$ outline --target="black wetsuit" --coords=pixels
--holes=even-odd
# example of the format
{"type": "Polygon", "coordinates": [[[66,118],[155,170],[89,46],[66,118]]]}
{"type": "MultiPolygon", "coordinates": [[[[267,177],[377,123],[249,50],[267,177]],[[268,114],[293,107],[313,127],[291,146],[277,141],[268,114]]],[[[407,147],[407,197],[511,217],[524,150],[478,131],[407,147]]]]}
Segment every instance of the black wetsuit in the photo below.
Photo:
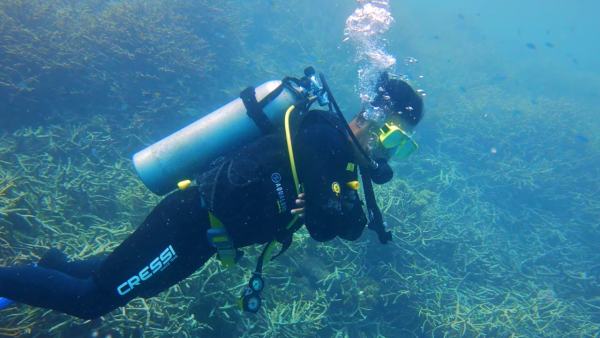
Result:
{"type": "MultiPolygon", "coordinates": [[[[292,234],[285,228],[292,219],[291,209],[297,208],[295,201],[297,197],[284,134],[273,134],[264,136],[217,163],[210,170],[196,177],[198,187],[172,193],[163,199],[147,217],[141,226],[104,259],[67,262],[65,256],[53,248],[36,266],[0,268],[0,297],[35,306],[57,310],[83,319],[94,319],[126,304],[136,297],[152,297],[176,284],[200,268],[217,250],[208,241],[206,233],[210,228],[208,209],[226,226],[236,248],[265,243],[275,239],[282,242],[292,234]]],[[[299,179],[304,187],[307,211],[304,222],[311,236],[318,241],[328,241],[338,236],[343,239],[354,240],[360,237],[367,223],[358,194],[347,186],[348,181],[357,181],[357,169],[353,164],[353,149],[345,131],[328,112],[311,111],[302,118],[294,138],[293,147],[299,179]]],[[[292,230],[297,230],[301,224],[296,224],[292,230]]]]}

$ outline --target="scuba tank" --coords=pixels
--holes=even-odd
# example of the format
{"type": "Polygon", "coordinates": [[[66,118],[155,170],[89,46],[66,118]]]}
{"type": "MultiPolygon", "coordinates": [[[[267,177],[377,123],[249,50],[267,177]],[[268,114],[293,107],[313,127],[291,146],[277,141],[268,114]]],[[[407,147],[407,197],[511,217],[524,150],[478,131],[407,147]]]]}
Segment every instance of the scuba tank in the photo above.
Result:
{"type": "Polygon", "coordinates": [[[296,86],[286,78],[282,81],[269,81],[256,88],[248,87],[241,93],[240,97],[182,129],[136,153],[133,157],[134,168],[142,181],[152,192],[158,195],[164,195],[177,188],[179,182],[192,179],[195,174],[208,168],[212,161],[272,131],[277,126],[283,126],[286,110],[297,101],[305,97],[307,91],[300,86],[296,86]]]}

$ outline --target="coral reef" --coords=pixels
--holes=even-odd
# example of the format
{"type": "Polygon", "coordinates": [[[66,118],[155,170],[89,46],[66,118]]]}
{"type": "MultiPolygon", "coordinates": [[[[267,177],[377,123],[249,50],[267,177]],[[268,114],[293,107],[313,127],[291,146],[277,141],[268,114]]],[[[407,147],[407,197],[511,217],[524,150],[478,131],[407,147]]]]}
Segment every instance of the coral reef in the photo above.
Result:
{"type": "MultiPolygon", "coordinates": [[[[410,160],[395,164],[396,179],[376,189],[379,204],[395,240],[383,247],[368,230],[357,242],[314,243],[304,229],[296,234],[291,250],[265,267],[265,306],[255,317],[239,312],[236,303],[261,248],[248,249],[239,266],[223,271],[215,259],[167,292],[147,300],[138,299],[96,321],[83,321],[51,311],[15,304],[0,311],[0,336],[41,337],[329,337],[598,337],[600,316],[599,203],[597,124],[591,123],[585,106],[563,98],[531,97],[499,86],[469,55],[482,55],[497,63],[481,45],[463,45],[449,66],[443,51],[429,51],[443,56],[442,64],[425,66],[429,91],[437,102],[428,109],[427,124],[416,136],[422,147],[410,160]],[[449,94],[448,86],[461,80],[470,95],[449,94]]],[[[0,267],[34,263],[51,247],[58,247],[72,259],[84,259],[109,253],[135,228],[160,199],[150,193],[136,177],[129,158],[134,151],[207,112],[209,104],[224,104],[246,85],[282,77],[311,64],[325,71],[343,109],[352,114],[355,70],[339,60],[346,57],[338,35],[323,32],[321,23],[337,13],[305,11],[306,1],[272,2],[242,6],[237,2],[198,0],[104,1],[0,0],[0,92],[10,99],[1,101],[3,133],[0,137],[0,267]],[[248,12],[264,11],[273,17],[257,26],[271,38],[247,43],[248,12]]]]}
{"type": "MultiPolygon", "coordinates": [[[[503,337],[597,335],[598,297],[597,242],[592,241],[594,234],[581,229],[594,225],[593,216],[598,210],[592,195],[599,189],[593,175],[572,175],[599,157],[592,147],[567,166],[561,166],[572,155],[568,150],[545,157],[544,163],[557,163],[554,174],[571,181],[571,189],[564,189],[564,181],[546,182],[539,166],[524,166],[522,177],[537,177],[539,185],[521,184],[510,176],[499,186],[490,166],[506,167],[490,156],[479,165],[480,152],[466,152],[459,158],[424,151],[422,158],[396,165],[397,172],[411,172],[376,189],[380,206],[394,233],[394,243],[382,248],[368,232],[359,242],[314,243],[305,231],[297,233],[294,246],[285,255],[264,268],[267,284],[265,309],[253,318],[239,312],[235,304],[260,250],[250,249],[239,267],[224,272],[213,259],[196,274],[156,298],[135,301],[97,321],[86,322],[46,310],[17,305],[2,310],[0,336],[72,336],[96,333],[118,337],[175,337],[208,336],[227,330],[246,337],[278,336],[285,337],[382,337],[418,335],[456,337],[498,336],[503,337]],[[544,199],[561,203],[565,207],[554,210],[541,209],[521,196],[535,193],[537,204],[544,199]]],[[[34,263],[49,247],[56,246],[75,260],[106,254],[128,235],[158,200],[139,182],[124,154],[149,141],[148,133],[130,134],[130,129],[114,128],[110,117],[97,115],[85,121],[35,128],[25,127],[0,137],[0,266],[34,263]]],[[[452,125],[445,126],[444,145],[453,142],[452,125]]],[[[556,111],[572,108],[555,103],[556,111]]]]}
{"type": "MultiPolygon", "coordinates": [[[[20,112],[34,118],[51,122],[65,121],[66,116],[84,117],[91,111],[111,111],[120,118],[134,119],[141,114],[145,124],[169,122],[159,112],[178,114],[190,105],[202,99],[198,92],[207,93],[217,90],[214,71],[229,60],[220,52],[221,65],[215,58],[215,50],[239,48],[246,24],[239,19],[242,8],[228,2],[217,4],[204,0],[186,1],[142,0],[116,1],[0,0],[0,59],[4,60],[0,72],[0,93],[10,97],[10,101],[2,105],[3,111],[12,114],[20,112]],[[221,39],[214,35],[226,37],[221,39]]],[[[4,119],[3,126],[19,126],[24,120],[4,119]]]]}

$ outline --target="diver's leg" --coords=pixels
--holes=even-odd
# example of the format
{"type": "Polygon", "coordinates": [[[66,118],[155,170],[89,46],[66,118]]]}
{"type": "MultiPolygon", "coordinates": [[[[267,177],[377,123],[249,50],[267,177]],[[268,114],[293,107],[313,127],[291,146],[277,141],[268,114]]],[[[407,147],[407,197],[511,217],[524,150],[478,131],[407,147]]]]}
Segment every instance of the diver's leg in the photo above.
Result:
{"type": "Polygon", "coordinates": [[[105,259],[93,277],[99,287],[112,298],[121,303],[125,303],[138,296],[151,297],[169,288],[190,275],[203,265],[217,251],[207,240],[206,232],[210,227],[208,212],[202,208],[200,194],[196,188],[172,193],[159,203],[146,219],[142,225],[105,259]]]}
{"type": "Polygon", "coordinates": [[[196,188],[186,191],[173,193],[160,202],[145,220],[143,224],[106,258],[91,278],[79,279],[71,277],[61,272],[41,267],[26,267],[0,268],[0,296],[16,301],[40,307],[53,309],[86,319],[96,318],[126,304],[138,295],[148,297],[158,294],[190,275],[206,262],[217,250],[207,242],[206,232],[210,227],[207,211],[201,208],[200,195],[196,188]]]}
{"type": "Polygon", "coordinates": [[[101,293],[91,278],[83,279],[77,279],[55,270],[32,266],[0,268],[0,296],[5,297],[10,300],[38,307],[53,309],[85,319],[97,318],[103,314],[112,310],[110,303],[103,302],[101,293]]]}
{"type": "Polygon", "coordinates": [[[83,279],[91,277],[92,275],[96,273],[103,262],[105,258],[92,258],[94,259],[77,260],[69,262],[61,266],[56,270],[64,273],[72,277],[83,279]]]}
{"type": "MultiPolygon", "coordinates": [[[[183,249],[175,253],[184,260],[193,259],[192,255],[206,256],[210,257],[215,251],[206,240],[206,232],[210,226],[206,212],[201,206],[200,193],[193,188],[185,192],[177,192],[167,197],[155,208],[136,232],[122,243],[114,253],[129,254],[127,247],[136,247],[136,252],[150,246],[156,245],[158,251],[161,242],[175,244],[183,249]],[[145,237],[149,238],[151,236],[155,239],[155,243],[141,240],[145,237]],[[193,246],[197,250],[187,251],[188,246],[193,246]]],[[[84,279],[97,273],[106,258],[98,258],[73,261],[69,262],[67,256],[56,248],[51,248],[38,262],[38,266],[59,271],[73,277],[84,279]]],[[[113,256],[111,264],[118,259],[115,255],[111,254],[113,256]]],[[[196,263],[201,264],[196,269],[205,262],[200,260],[196,263]]],[[[189,276],[183,270],[181,275],[189,276]]]]}
{"type": "Polygon", "coordinates": [[[98,270],[104,259],[104,257],[100,258],[95,258],[82,260],[68,261],[68,257],[61,251],[55,248],[52,248],[46,252],[38,262],[36,266],[58,271],[66,274],[72,277],[83,279],[90,277],[98,270]]]}
{"type": "MultiPolygon", "coordinates": [[[[35,267],[56,271],[78,279],[85,279],[90,277],[99,267],[104,259],[91,259],[68,262],[67,256],[56,248],[51,248],[37,263],[35,267]]],[[[3,280],[11,279],[10,275],[28,275],[30,270],[26,267],[20,267],[20,269],[0,271],[0,286],[3,280]]],[[[12,282],[17,282],[17,284],[12,284],[12,288],[18,290],[23,290],[28,293],[28,288],[27,283],[31,287],[36,287],[36,284],[28,283],[28,278],[24,278],[19,286],[19,280],[12,282]]],[[[63,285],[68,289],[77,290],[77,287],[72,288],[73,283],[77,284],[81,281],[64,280],[62,275],[58,275],[57,280],[62,280],[63,285]]],[[[29,278],[37,278],[42,276],[48,279],[56,277],[46,273],[49,271],[40,271],[29,278]]],[[[0,309],[10,305],[13,301],[7,298],[0,298],[0,309]]],[[[6,294],[11,287],[6,285],[6,288],[1,288],[6,294]]],[[[33,304],[26,299],[23,299],[17,295],[23,302],[33,304]]],[[[65,302],[67,297],[61,296],[61,302],[65,302]]],[[[81,298],[82,294],[73,293],[81,298]]],[[[47,299],[51,303],[55,302],[51,299],[47,299]]],[[[42,304],[41,307],[49,307],[42,304]]],[[[45,284],[42,289],[46,286],[45,284]]]]}

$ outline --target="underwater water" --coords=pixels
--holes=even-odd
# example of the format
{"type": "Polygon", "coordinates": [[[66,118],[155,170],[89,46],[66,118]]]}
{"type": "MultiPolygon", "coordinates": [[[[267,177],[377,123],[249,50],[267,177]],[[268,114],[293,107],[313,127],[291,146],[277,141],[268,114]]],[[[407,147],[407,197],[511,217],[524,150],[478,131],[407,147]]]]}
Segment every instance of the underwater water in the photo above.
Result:
{"type": "Polygon", "coordinates": [[[533,0],[529,1],[353,0],[117,0],[0,0],[0,267],[35,264],[50,247],[58,248],[73,261],[101,257],[115,249],[144,219],[162,197],[153,194],[135,174],[132,155],[237,98],[242,89],[289,76],[301,77],[307,65],[324,74],[346,118],[350,120],[377,91],[371,84],[384,69],[400,75],[424,96],[426,116],[413,135],[420,149],[407,160],[393,160],[394,180],[375,189],[378,203],[394,239],[382,246],[373,232],[366,229],[359,240],[317,243],[301,228],[288,252],[265,266],[264,306],[256,316],[239,311],[236,305],[263,246],[244,249],[247,256],[235,267],[225,270],[215,258],[179,284],[151,299],[137,299],[97,320],[86,321],[46,309],[13,303],[0,310],[0,337],[321,337],[325,338],[466,337],[594,337],[600,336],[600,70],[597,14],[600,4],[594,1],[533,0]],[[375,16],[363,16],[368,5],[375,16]]]}

